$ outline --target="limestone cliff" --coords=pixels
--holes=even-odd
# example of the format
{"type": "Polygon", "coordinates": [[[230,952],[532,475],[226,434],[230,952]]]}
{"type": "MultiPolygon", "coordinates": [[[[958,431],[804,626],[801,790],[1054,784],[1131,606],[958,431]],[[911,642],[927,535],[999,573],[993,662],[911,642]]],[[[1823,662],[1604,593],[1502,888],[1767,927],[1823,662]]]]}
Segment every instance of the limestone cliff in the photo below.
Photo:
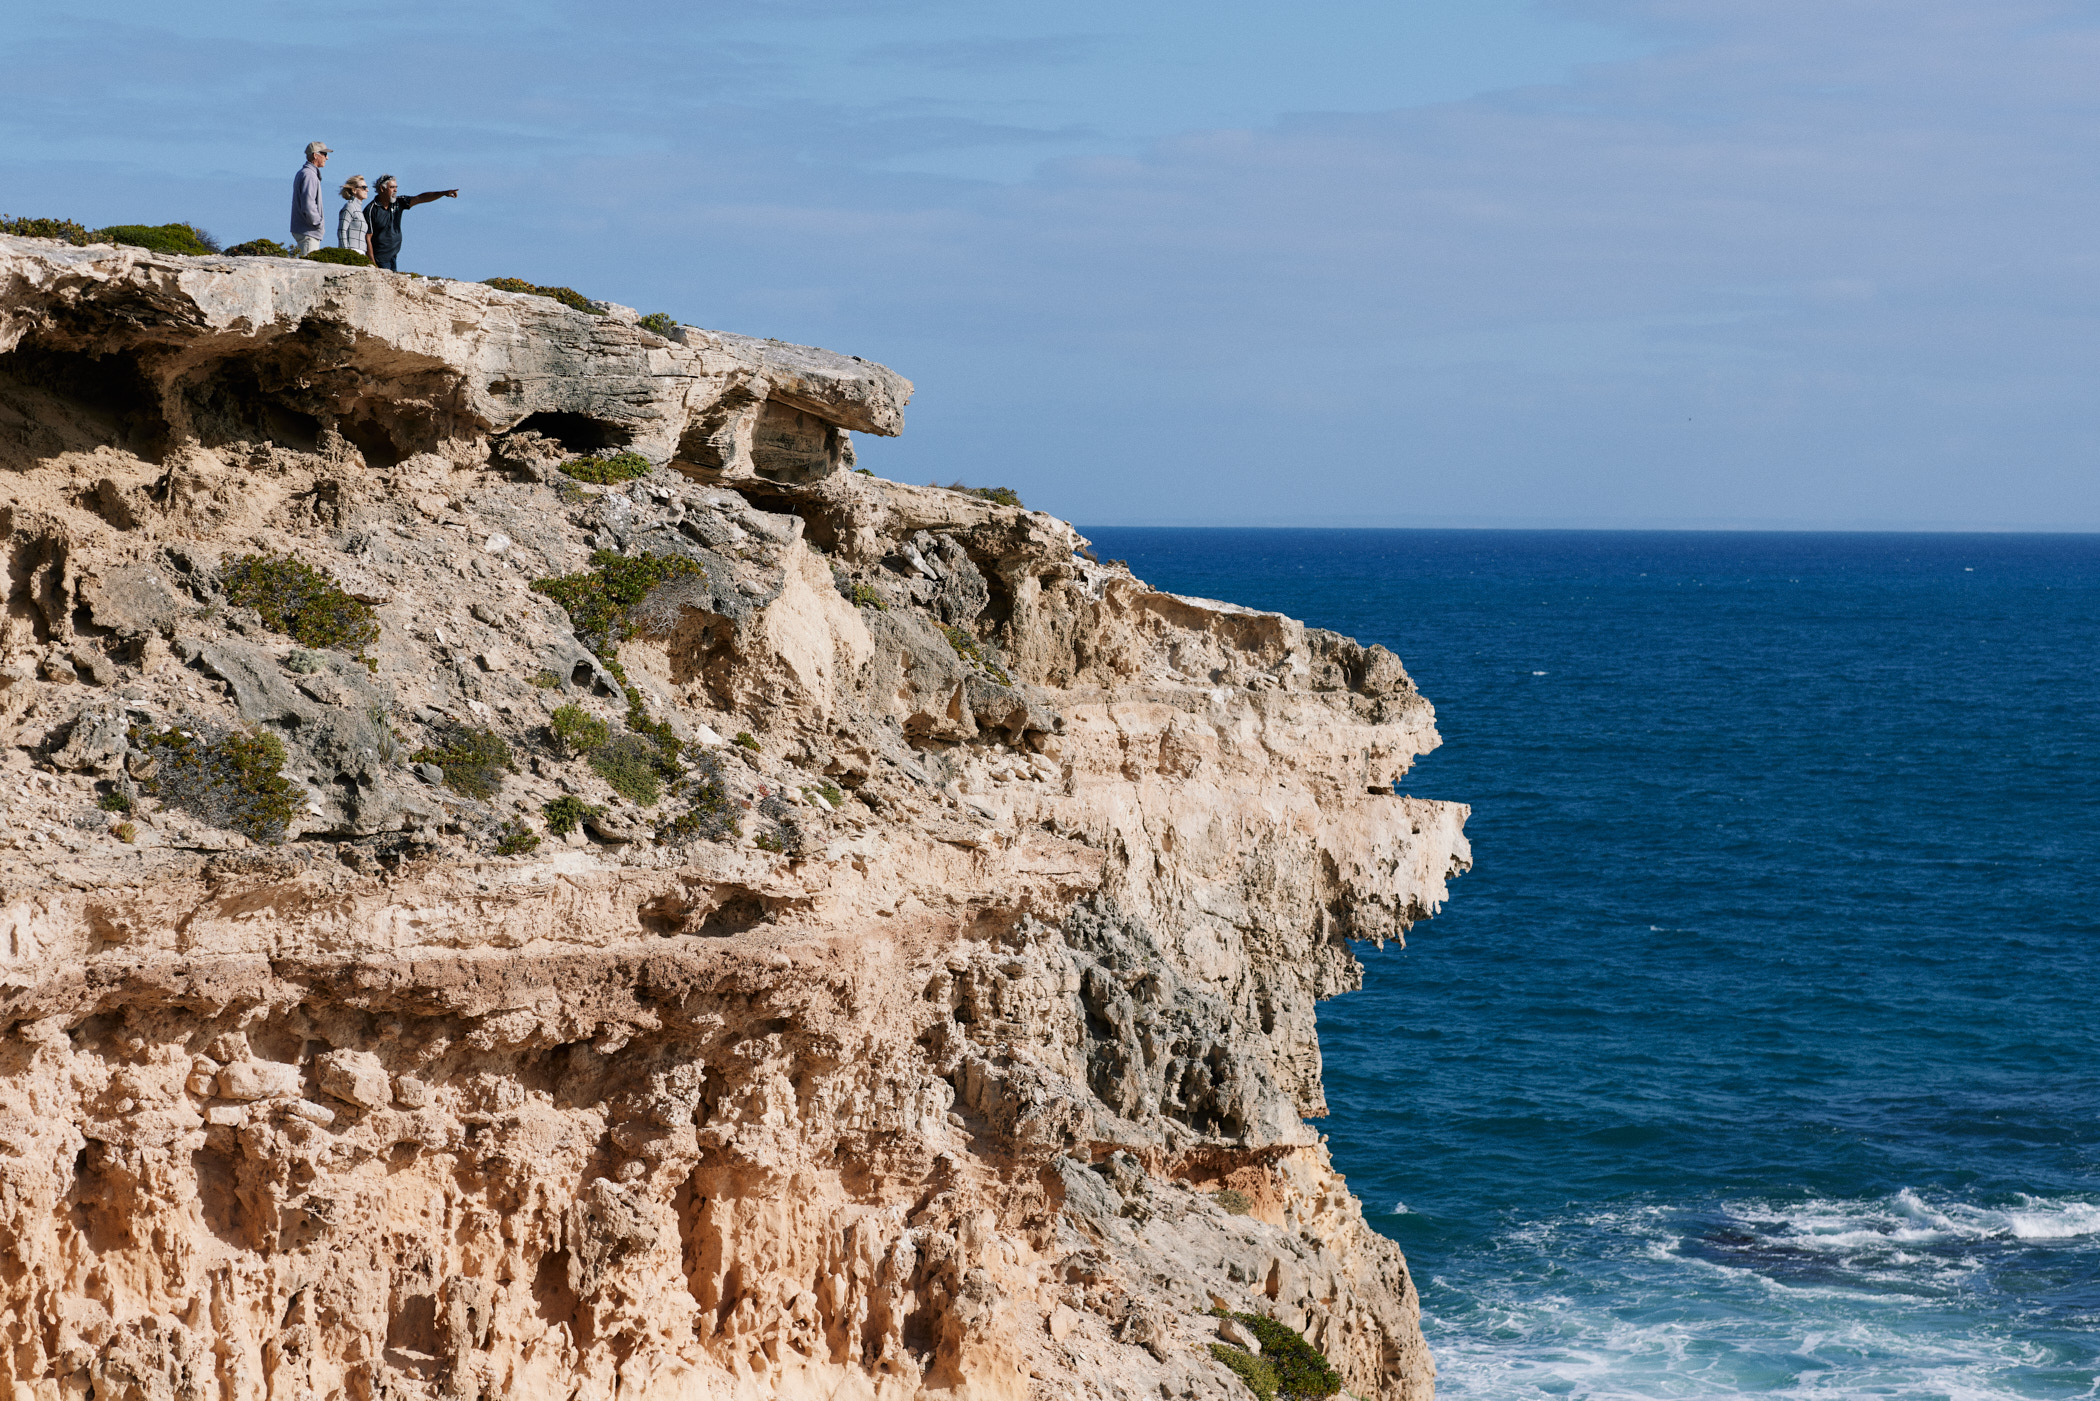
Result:
{"type": "Polygon", "coordinates": [[[1392,654],[1277,616],[1151,590],[1048,515],[854,472],[849,433],[898,433],[911,385],[877,364],[687,327],[662,338],[610,305],[594,315],[488,287],[274,259],[184,258],[0,238],[0,541],[9,569],[0,687],[0,1376],[18,1401],[306,1398],[1247,1395],[1209,1352],[1220,1304],[1302,1328],[1361,1396],[1423,1401],[1434,1378],[1401,1254],[1369,1228],[1306,1119],[1324,1112],[1314,1003],[1359,983],[1349,940],[1399,937],[1467,863],[1463,807],[1396,797],[1391,781],[1435,741],[1432,712],[1392,654]],[[235,578],[244,558],[312,565],[377,626],[341,648],[303,645],[235,578]]]}

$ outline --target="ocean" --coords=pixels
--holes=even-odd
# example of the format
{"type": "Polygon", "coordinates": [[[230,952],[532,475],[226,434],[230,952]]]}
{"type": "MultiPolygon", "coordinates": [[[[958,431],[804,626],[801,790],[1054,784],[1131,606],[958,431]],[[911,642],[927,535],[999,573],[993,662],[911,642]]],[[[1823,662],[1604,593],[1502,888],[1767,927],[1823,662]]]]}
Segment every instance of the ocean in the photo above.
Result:
{"type": "Polygon", "coordinates": [[[1437,709],[1445,746],[1417,763],[1403,791],[1469,803],[1476,867],[1402,949],[1364,950],[1366,988],[1321,1007],[1332,1150],[1375,1224],[1407,1250],[1446,1397],[2084,1397],[2100,1392],[2100,721],[2100,536],[1127,529],[1098,528],[1094,547],[1160,588],[1280,611],[1394,649],[1437,709]]]}

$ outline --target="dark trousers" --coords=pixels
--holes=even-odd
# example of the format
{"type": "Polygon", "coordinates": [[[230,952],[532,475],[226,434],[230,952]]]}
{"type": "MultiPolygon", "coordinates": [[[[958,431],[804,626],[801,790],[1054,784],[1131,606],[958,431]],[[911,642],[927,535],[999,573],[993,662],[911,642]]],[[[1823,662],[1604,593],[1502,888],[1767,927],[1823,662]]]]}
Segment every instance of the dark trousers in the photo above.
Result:
{"type": "Polygon", "coordinates": [[[374,262],[377,267],[397,271],[396,262],[398,255],[398,249],[389,251],[375,251],[374,262]]]}

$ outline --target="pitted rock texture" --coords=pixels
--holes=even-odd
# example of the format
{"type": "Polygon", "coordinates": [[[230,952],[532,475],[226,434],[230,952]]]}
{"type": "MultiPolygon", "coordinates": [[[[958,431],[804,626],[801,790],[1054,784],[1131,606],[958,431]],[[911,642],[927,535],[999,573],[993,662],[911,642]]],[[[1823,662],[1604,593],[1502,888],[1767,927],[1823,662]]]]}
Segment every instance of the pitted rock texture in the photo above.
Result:
{"type": "Polygon", "coordinates": [[[1436,741],[1433,713],[1392,654],[1275,615],[1150,590],[1051,516],[851,472],[850,431],[898,432],[909,385],[880,365],[686,327],[675,338],[479,286],[268,259],[191,259],[0,238],[0,542],[9,566],[0,679],[0,1374],[19,1398],[954,1396],[1244,1397],[1210,1352],[1220,1309],[1266,1313],[1306,1332],[1360,1396],[1423,1401],[1434,1381],[1404,1260],[1365,1220],[1305,1118],[1324,1113],[1315,1003],[1359,985],[1350,940],[1399,938],[1468,863],[1463,807],[1395,796],[1392,781],[1436,741]],[[296,796],[281,842],[221,829],[155,796],[156,735],[268,737],[296,796]],[[375,610],[379,639],[362,653],[301,646],[225,596],[224,566],[250,553],[304,559],[375,610]],[[536,582],[647,555],[686,562],[620,616],[620,639],[589,638],[536,582]],[[654,804],[634,802],[550,730],[561,706],[676,755],[654,804]],[[466,732],[500,737],[511,759],[476,796],[427,756],[466,732]],[[561,464],[622,447],[655,465],[617,488],[579,484],[561,464]],[[560,799],[588,814],[565,836],[544,815],[560,799]],[[734,824],[680,823],[707,795],[734,824]]]}

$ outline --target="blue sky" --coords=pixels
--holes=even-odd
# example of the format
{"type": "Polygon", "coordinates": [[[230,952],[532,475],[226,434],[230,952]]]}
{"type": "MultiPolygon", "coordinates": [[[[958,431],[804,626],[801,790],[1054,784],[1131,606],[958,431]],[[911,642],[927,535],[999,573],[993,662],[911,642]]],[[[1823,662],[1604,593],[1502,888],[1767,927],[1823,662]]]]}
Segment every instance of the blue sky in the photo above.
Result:
{"type": "Polygon", "coordinates": [[[111,1],[18,10],[0,44],[11,93],[0,115],[0,211],[106,222],[194,220],[228,240],[283,233],[290,175],[316,135],[339,151],[331,172],[397,173],[408,190],[460,186],[463,198],[412,215],[405,267],[459,277],[526,276],[727,329],[825,345],[889,362],[920,385],[903,440],[862,443],[863,461],[888,476],[1000,484],[1081,523],[2100,528],[2095,150],[2100,4],[1857,0],[1422,0],[1418,3],[1060,5],[752,0],[736,5],[229,2],[187,9],[111,1]]]}

